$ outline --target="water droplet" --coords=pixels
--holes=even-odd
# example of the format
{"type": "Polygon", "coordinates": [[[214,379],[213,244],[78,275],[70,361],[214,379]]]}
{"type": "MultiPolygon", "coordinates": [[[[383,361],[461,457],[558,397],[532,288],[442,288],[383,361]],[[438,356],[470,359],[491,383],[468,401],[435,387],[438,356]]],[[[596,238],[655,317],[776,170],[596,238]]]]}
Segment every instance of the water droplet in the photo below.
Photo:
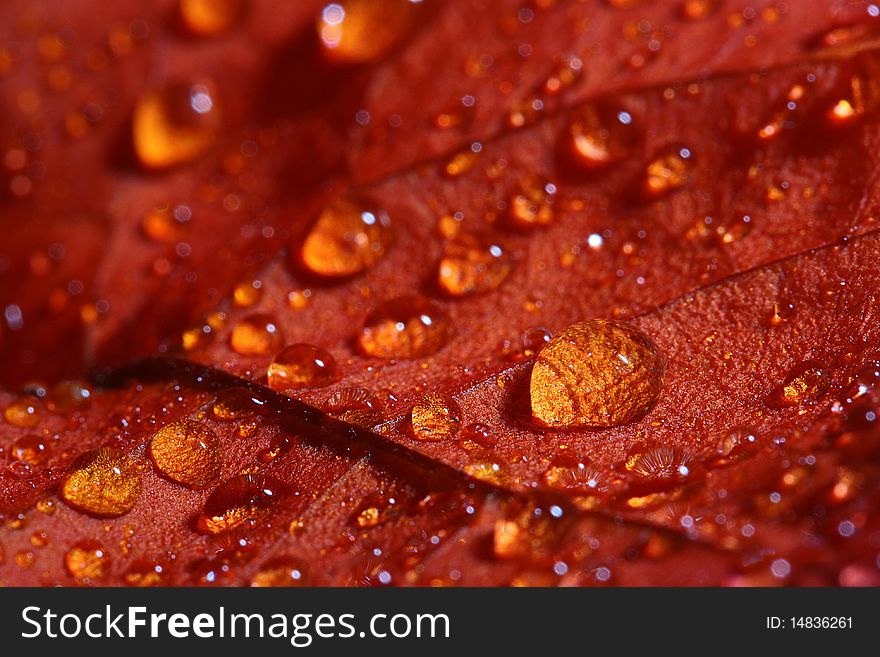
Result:
{"type": "Polygon", "coordinates": [[[676,447],[662,446],[642,452],[638,452],[628,457],[625,466],[626,470],[642,478],[655,480],[659,479],[680,481],[684,479],[690,475],[694,459],[690,454],[676,447]]]}
{"type": "Polygon", "coordinates": [[[49,410],[56,413],[66,414],[71,412],[75,409],[81,407],[91,398],[92,392],[90,388],[81,382],[72,380],[70,381],[62,381],[52,386],[48,393],[46,400],[46,405],[49,410]]]}
{"type": "Polygon", "coordinates": [[[451,325],[446,313],[440,304],[420,296],[407,296],[397,298],[384,302],[369,314],[358,336],[358,343],[362,351],[367,355],[386,359],[399,358],[417,358],[431,355],[446,345],[451,335],[451,325]]]}
{"type": "Polygon", "coordinates": [[[166,567],[160,564],[145,560],[137,560],[127,569],[123,576],[123,581],[127,586],[138,587],[153,587],[166,586],[170,584],[170,580],[166,567]]]}
{"type": "Polygon", "coordinates": [[[646,176],[644,187],[646,194],[652,198],[658,198],[682,187],[687,184],[694,166],[694,159],[691,149],[681,146],[668,146],[660,151],[648,165],[646,169],[646,176]]]}
{"type": "Polygon", "coordinates": [[[270,388],[280,391],[299,388],[317,388],[329,385],[338,380],[340,373],[335,360],[331,354],[325,350],[309,344],[296,344],[287,347],[277,354],[270,365],[268,371],[268,383],[270,388]]]}
{"type": "Polygon", "coordinates": [[[47,442],[39,436],[35,435],[26,435],[16,440],[11,449],[11,454],[14,459],[33,465],[40,465],[46,461],[50,453],[50,448],[47,442]]]}
{"type": "Polygon", "coordinates": [[[429,441],[441,441],[453,438],[461,426],[462,413],[457,403],[452,399],[436,393],[432,393],[424,396],[413,406],[410,417],[413,436],[418,440],[429,441]]]}
{"type": "Polygon", "coordinates": [[[393,517],[396,513],[397,500],[381,492],[368,495],[359,505],[351,517],[352,522],[358,527],[362,529],[366,529],[377,526],[393,517]]]}
{"type": "Polygon", "coordinates": [[[604,168],[611,164],[621,161],[629,155],[639,139],[639,135],[632,114],[616,104],[597,103],[588,105],[575,112],[568,126],[568,147],[574,163],[584,168],[592,170],[604,168]]]}
{"type": "Polygon", "coordinates": [[[137,469],[130,459],[121,451],[111,448],[101,448],[86,452],[76,460],[70,472],[62,482],[60,492],[62,499],[71,507],[92,515],[104,517],[115,517],[127,513],[137,501],[141,488],[139,476],[137,469]]]}
{"type": "Polygon", "coordinates": [[[317,23],[317,30],[326,57],[333,61],[349,64],[356,64],[376,61],[385,56],[410,33],[417,15],[418,4],[403,0],[340,0],[325,6],[317,23]]]}
{"type": "Polygon", "coordinates": [[[221,470],[220,447],[215,434],[203,424],[190,420],[184,420],[164,426],[154,435],[149,445],[149,455],[158,470],[169,479],[194,489],[201,489],[211,484],[219,478],[221,470]]]}
{"type": "Polygon", "coordinates": [[[377,396],[365,389],[353,387],[347,387],[339,390],[330,396],[324,403],[324,410],[334,417],[359,427],[370,428],[383,421],[383,413],[381,401],[377,396]]]}
{"type": "Polygon", "coordinates": [[[506,474],[500,464],[489,461],[478,461],[464,465],[463,472],[467,475],[480,480],[497,485],[502,485],[506,478],[506,474]]]}
{"type": "Polygon", "coordinates": [[[214,403],[212,409],[213,414],[218,420],[231,421],[248,418],[260,410],[260,405],[252,392],[244,388],[230,388],[219,393],[217,398],[214,403]]]}
{"type": "Polygon", "coordinates": [[[263,314],[255,314],[242,319],[232,330],[230,337],[230,344],[237,353],[249,356],[263,356],[268,355],[279,350],[283,344],[283,337],[280,328],[273,317],[263,314]]]}
{"type": "Polygon", "coordinates": [[[783,299],[775,302],[767,320],[770,326],[778,326],[788,321],[795,315],[796,309],[795,305],[791,302],[783,299]]]}
{"type": "Polygon", "coordinates": [[[442,291],[451,296],[461,296],[493,290],[500,286],[512,269],[512,264],[506,252],[498,245],[453,244],[448,246],[438,266],[438,284],[442,291]]]}
{"type": "Polygon", "coordinates": [[[717,445],[717,453],[719,457],[718,464],[726,464],[739,459],[754,451],[758,446],[757,439],[753,431],[744,427],[733,427],[720,438],[717,445]]]}
{"type": "Polygon", "coordinates": [[[40,421],[40,412],[36,400],[28,398],[22,398],[12,404],[4,410],[4,417],[6,421],[15,426],[21,428],[32,428],[38,425],[40,421]]]}
{"type": "Polygon", "coordinates": [[[685,0],[682,5],[681,11],[684,18],[688,20],[695,21],[703,20],[711,16],[718,8],[719,3],[718,0],[685,0]]]}
{"type": "Polygon", "coordinates": [[[472,442],[484,447],[492,448],[498,444],[498,437],[490,426],[480,423],[470,423],[462,430],[460,438],[462,442],[472,442]]]}
{"type": "Polygon", "coordinates": [[[346,197],[342,197],[325,207],[308,233],[298,251],[294,248],[291,252],[298,252],[300,263],[308,272],[319,276],[335,278],[353,276],[372,266],[384,256],[391,242],[392,237],[389,217],[382,211],[368,208],[362,203],[346,197]]]}
{"type": "Polygon", "coordinates": [[[792,406],[813,404],[823,397],[830,387],[830,375],[822,365],[814,361],[805,361],[794,366],[790,369],[782,384],[772,391],[765,401],[772,408],[783,408],[792,406]]]}
{"type": "Polygon", "coordinates": [[[522,347],[522,352],[525,357],[531,357],[538,353],[552,338],[552,334],[546,329],[542,327],[532,327],[523,332],[520,339],[522,347]]]}
{"type": "Polygon", "coordinates": [[[541,425],[559,428],[584,426],[603,427],[619,425],[635,420],[653,407],[662,389],[665,360],[649,337],[629,325],[609,320],[591,320],[569,326],[550,341],[537,357],[531,376],[530,388],[532,416],[541,425]]]}
{"type": "Polygon", "coordinates": [[[213,144],[218,124],[218,114],[208,87],[198,84],[189,86],[180,84],[145,93],[135,107],[133,118],[133,140],[135,152],[143,166],[152,169],[162,169],[188,162],[198,157],[213,144]]]}
{"type": "Polygon", "coordinates": [[[269,515],[289,490],[283,482],[268,475],[256,474],[248,474],[233,477],[221,483],[210,495],[205,502],[201,513],[196,522],[197,527],[202,533],[216,534],[243,525],[252,525],[269,515]]]}
{"type": "Polygon", "coordinates": [[[76,544],[65,553],[64,560],[65,568],[70,575],[81,584],[88,584],[104,578],[107,574],[110,560],[106,550],[98,541],[88,540],[76,544]]]}
{"type": "Polygon", "coordinates": [[[562,455],[553,459],[543,475],[543,481],[549,487],[562,490],[571,491],[581,494],[594,495],[605,490],[607,486],[606,476],[590,464],[588,460],[568,455],[562,455]]]}
{"type": "Polygon", "coordinates": [[[305,580],[302,567],[298,563],[285,559],[263,565],[258,572],[253,575],[250,582],[250,587],[288,587],[301,586],[305,585],[305,580]]]}
{"type": "Polygon", "coordinates": [[[245,5],[242,0],[180,0],[180,15],[185,26],[193,33],[200,36],[216,36],[229,30],[238,23],[242,15],[245,5]]]}
{"type": "Polygon", "coordinates": [[[549,183],[543,184],[535,180],[526,178],[520,182],[517,189],[510,196],[508,205],[510,221],[515,228],[529,230],[548,225],[553,222],[555,215],[554,205],[556,190],[556,186],[549,183]]]}
{"type": "Polygon", "coordinates": [[[262,296],[262,286],[261,281],[255,280],[243,282],[236,286],[233,292],[233,299],[236,306],[244,308],[250,307],[258,303],[262,296]]]}

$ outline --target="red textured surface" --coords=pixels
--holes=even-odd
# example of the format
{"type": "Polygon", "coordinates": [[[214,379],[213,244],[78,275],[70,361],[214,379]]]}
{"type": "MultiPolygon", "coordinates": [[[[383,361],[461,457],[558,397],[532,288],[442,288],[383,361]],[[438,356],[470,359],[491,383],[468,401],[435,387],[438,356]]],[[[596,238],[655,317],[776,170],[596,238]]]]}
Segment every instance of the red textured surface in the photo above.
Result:
{"type": "Polygon", "coordinates": [[[3,151],[28,150],[29,193],[19,196],[9,155],[1,179],[0,308],[19,307],[24,325],[0,321],[0,409],[59,379],[96,375],[90,400],[74,409],[50,409],[52,396],[35,401],[40,421],[27,429],[0,420],[0,581],[8,585],[76,584],[63,565],[66,551],[83,540],[98,540],[109,557],[95,585],[131,583],[132,571],[160,563],[165,584],[249,584],[274,565],[295,566],[311,584],[536,585],[878,584],[878,411],[880,392],[865,371],[880,359],[878,188],[880,93],[869,83],[865,114],[841,126],[827,118],[856,75],[871,80],[880,64],[872,48],[878,25],[863,3],[755,3],[747,9],[722,1],[705,20],[685,20],[680,2],[657,2],[623,10],[602,2],[428,2],[396,49],[380,61],[348,66],[324,62],[314,24],[322,3],[253,3],[239,25],[219,37],[198,39],[182,30],[174,3],[79,3],[59,12],[40,2],[6,2],[0,45],[13,59],[0,81],[3,151]],[[556,331],[594,316],[627,320],[653,338],[669,363],[657,407],[636,422],[600,431],[539,429],[529,420],[530,359],[521,354],[520,335],[531,326],[556,331]],[[222,481],[243,472],[278,478],[292,491],[249,528],[206,537],[194,521],[212,490],[191,491],[156,474],[144,449],[157,428],[186,416],[206,423],[222,444],[222,481]],[[131,112],[141,93],[177,81],[214,83],[224,126],[202,158],[166,172],[144,172],[130,150],[131,112]],[[389,215],[395,236],[388,252],[364,273],[334,283],[305,276],[290,256],[326,202],[351,189],[389,215]],[[417,293],[439,300],[451,318],[452,338],[436,355],[416,359],[380,360],[359,353],[354,336],[369,312],[385,299],[417,293]],[[264,387],[271,357],[242,357],[228,343],[232,328],[254,312],[270,315],[288,343],[313,343],[334,355],[342,375],[333,385],[286,397],[264,387]],[[116,519],[91,518],[58,500],[56,486],[79,454],[97,446],[116,446],[140,464],[142,492],[132,511],[116,519]],[[502,245],[514,266],[499,288],[457,300],[441,294],[436,267],[447,242],[437,229],[440,216],[462,213],[461,230],[502,245]],[[630,112],[640,137],[625,159],[597,173],[575,167],[563,147],[567,126],[584,104],[595,100],[630,112]],[[428,391],[454,397],[467,423],[491,426],[495,446],[414,440],[407,426],[412,403],[428,391]],[[321,411],[332,392],[354,386],[381,393],[384,421],[371,432],[330,418],[321,411]],[[693,169],[686,185],[654,200],[641,191],[645,165],[672,144],[691,150],[693,169]],[[766,400],[794,366],[815,361],[829,373],[829,389],[814,403],[776,410],[766,400]],[[529,232],[511,229],[507,205],[522,183],[555,184],[552,223],[529,232]],[[548,488],[542,474],[561,458],[584,461],[602,480],[597,495],[548,488]],[[658,447],[688,462],[687,476],[646,482],[626,470],[628,457],[658,447]],[[156,206],[184,204],[193,212],[179,236],[165,244],[144,237],[141,218],[156,206]],[[239,423],[212,416],[213,403],[243,385],[255,399],[256,432],[242,438],[239,423]],[[12,456],[15,440],[34,433],[52,446],[47,462],[24,469],[12,456]],[[181,332],[219,310],[225,323],[195,350],[179,347],[181,332]],[[787,105],[793,85],[805,87],[778,138],[761,142],[755,134],[787,105]],[[574,56],[582,62],[582,74],[556,94],[545,81],[574,56]],[[722,459],[717,444],[737,428],[756,436],[743,453],[722,459]],[[396,501],[375,527],[359,527],[352,517],[379,499],[396,501]],[[477,141],[481,148],[473,166],[457,177],[443,172],[450,159],[477,141]],[[260,301],[243,309],[230,298],[235,283],[260,280],[260,301]],[[80,138],[67,135],[64,122],[77,110],[100,116],[80,138]],[[40,39],[58,33],[71,44],[58,62],[40,51],[40,39]],[[137,35],[125,53],[107,39],[119,25],[137,35]],[[489,483],[466,476],[476,464],[495,464],[498,475],[489,483]],[[74,82],[60,91],[49,83],[57,66],[68,68],[74,82]],[[286,295],[307,288],[312,296],[304,308],[292,309],[286,295]],[[789,318],[772,324],[773,304],[793,305],[789,318]],[[831,48],[821,36],[843,25],[843,43],[831,48]],[[439,129],[436,116],[459,112],[460,125],[439,129]],[[108,57],[99,71],[86,64],[96,50],[108,57]],[[537,99],[519,127],[509,117],[537,99]],[[83,307],[100,309],[94,322],[84,322],[83,307]]]}

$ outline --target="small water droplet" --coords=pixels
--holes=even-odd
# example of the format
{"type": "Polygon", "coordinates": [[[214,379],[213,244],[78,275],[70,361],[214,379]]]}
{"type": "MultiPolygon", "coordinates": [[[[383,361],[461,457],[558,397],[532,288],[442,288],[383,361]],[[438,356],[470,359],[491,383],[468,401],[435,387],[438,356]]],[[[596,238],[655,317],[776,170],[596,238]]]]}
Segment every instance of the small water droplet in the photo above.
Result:
{"type": "Polygon", "coordinates": [[[641,452],[637,452],[629,456],[625,464],[626,470],[645,479],[658,480],[669,480],[678,481],[683,480],[691,474],[694,458],[688,452],[676,447],[662,446],[641,452]]]}
{"type": "Polygon", "coordinates": [[[444,293],[456,297],[493,290],[500,286],[512,269],[510,258],[500,246],[494,244],[486,245],[463,244],[462,243],[448,245],[438,267],[438,285],[444,293]]]}
{"type": "Polygon", "coordinates": [[[719,4],[719,0],[685,0],[682,5],[681,10],[682,15],[686,20],[695,21],[703,20],[709,17],[717,11],[719,4]]]}
{"type": "Polygon", "coordinates": [[[260,301],[263,291],[261,281],[257,280],[250,280],[241,283],[234,288],[233,293],[233,300],[236,306],[243,308],[254,306],[260,301]]]}
{"type": "Polygon", "coordinates": [[[326,57],[332,61],[348,64],[357,64],[377,61],[385,56],[407,37],[413,28],[420,4],[402,0],[339,0],[325,6],[317,22],[317,31],[326,57]]]}
{"type": "Polygon", "coordinates": [[[51,451],[49,445],[46,440],[36,435],[26,435],[16,440],[13,444],[11,451],[11,456],[15,459],[33,465],[41,465],[46,461],[51,451]]]}
{"type": "Polygon", "coordinates": [[[452,399],[437,393],[432,393],[426,395],[414,404],[410,414],[412,433],[416,439],[426,441],[441,441],[453,438],[461,426],[462,413],[457,403],[452,399]]]}
{"type": "Polygon", "coordinates": [[[92,393],[91,389],[86,385],[78,381],[71,380],[67,381],[62,381],[52,386],[48,392],[46,399],[46,405],[49,410],[55,413],[65,414],[70,412],[85,405],[91,397],[92,393]]]}
{"type": "Polygon", "coordinates": [[[280,328],[273,317],[263,314],[255,314],[247,317],[238,322],[232,330],[230,337],[230,344],[237,353],[249,356],[265,356],[279,350],[283,344],[283,336],[280,328]]]}
{"type": "Polygon", "coordinates": [[[134,506],[140,494],[141,486],[138,471],[133,462],[122,451],[112,448],[101,448],[86,452],[77,458],[70,471],[61,484],[60,495],[67,504],[76,509],[92,515],[103,517],[113,517],[125,514],[134,506]]]}
{"type": "Polygon", "coordinates": [[[523,332],[520,339],[522,347],[522,352],[525,357],[531,357],[535,355],[549,343],[552,338],[550,331],[542,327],[532,327],[523,332]]]}
{"type": "Polygon", "coordinates": [[[767,321],[770,326],[779,326],[794,317],[796,310],[795,304],[787,300],[783,299],[775,302],[768,317],[767,321]]]}
{"type": "Polygon", "coordinates": [[[594,495],[607,489],[607,477],[600,471],[591,465],[588,460],[571,455],[562,455],[553,459],[543,475],[543,481],[549,487],[589,495],[594,495]]]}
{"type": "Polygon", "coordinates": [[[218,115],[211,92],[207,86],[200,84],[190,85],[174,84],[162,89],[147,92],[139,100],[134,110],[132,134],[135,153],[142,164],[149,169],[162,169],[192,161],[213,145],[218,127],[218,115]]]}
{"type": "Polygon", "coordinates": [[[106,548],[98,542],[93,540],[88,540],[77,543],[66,552],[64,558],[64,565],[69,575],[82,584],[88,584],[104,578],[108,573],[110,561],[106,548]]]}
{"type": "Polygon", "coordinates": [[[367,207],[364,203],[348,197],[341,197],[325,207],[299,247],[290,249],[292,253],[298,253],[299,264],[312,274],[324,277],[336,278],[352,276],[370,268],[384,256],[391,243],[392,236],[390,219],[384,211],[367,207]]]}
{"type": "Polygon", "coordinates": [[[185,26],[193,33],[200,36],[216,36],[229,30],[239,23],[245,7],[243,0],[180,0],[179,6],[181,18],[185,26]]]}
{"type": "Polygon", "coordinates": [[[397,298],[384,302],[369,314],[358,336],[358,346],[367,355],[385,359],[400,358],[410,359],[431,355],[446,345],[451,335],[451,324],[442,306],[434,301],[418,296],[408,296],[397,298]]]}
{"type": "Polygon", "coordinates": [[[695,165],[693,153],[689,148],[678,145],[664,147],[646,167],[646,176],[644,184],[644,188],[647,195],[652,198],[658,198],[679,189],[687,184],[695,165]]]}
{"type": "Polygon", "coordinates": [[[487,425],[480,423],[469,423],[461,432],[460,440],[465,443],[472,442],[484,447],[492,448],[496,446],[498,442],[498,437],[495,433],[492,428],[487,425]]]}
{"type": "Polygon", "coordinates": [[[753,452],[758,447],[758,443],[755,433],[749,429],[744,427],[734,427],[729,430],[719,439],[716,450],[719,457],[715,464],[726,464],[739,459],[753,452]]]}
{"type": "Polygon", "coordinates": [[[248,474],[235,476],[221,483],[210,495],[205,502],[196,523],[197,528],[203,533],[217,534],[242,525],[253,525],[270,514],[289,490],[288,486],[274,477],[260,474],[248,474]]]}
{"type": "Polygon", "coordinates": [[[40,411],[36,400],[31,398],[21,398],[9,406],[4,411],[4,417],[7,422],[19,428],[32,428],[38,425],[40,421],[40,411]]]}
{"type": "Polygon", "coordinates": [[[334,417],[359,427],[370,428],[383,421],[383,412],[381,400],[377,396],[365,389],[353,387],[347,387],[339,390],[330,396],[324,403],[324,410],[334,417]]]}
{"type": "Polygon", "coordinates": [[[571,325],[551,340],[538,355],[531,375],[530,388],[532,416],[541,425],[559,428],[584,426],[603,427],[619,425],[635,420],[653,407],[662,389],[665,361],[652,340],[632,326],[612,320],[592,320],[571,325]]]}
{"type": "Polygon", "coordinates": [[[126,571],[123,576],[123,581],[127,586],[138,587],[153,587],[166,586],[170,584],[170,580],[167,567],[161,564],[146,560],[136,560],[126,571]]]}
{"type": "Polygon", "coordinates": [[[149,455],[158,470],[165,476],[173,481],[194,489],[202,489],[219,479],[221,469],[220,446],[215,434],[203,424],[190,420],[184,420],[163,426],[152,438],[149,445],[149,455]]]}
{"type": "Polygon", "coordinates": [[[766,398],[766,404],[772,408],[782,408],[801,405],[812,405],[821,399],[829,389],[831,381],[829,372],[820,364],[814,361],[807,361],[797,364],[790,369],[782,384],[773,390],[766,398]]]}
{"type": "Polygon", "coordinates": [[[529,230],[551,224],[555,217],[554,202],[557,189],[552,183],[542,183],[534,179],[526,178],[520,182],[511,195],[508,202],[510,222],[516,229],[529,230]]]}
{"type": "Polygon", "coordinates": [[[610,103],[593,103],[585,106],[574,113],[568,125],[568,149],[574,163],[589,170],[601,169],[626,158],[635,146],[640,137],[632,114],[619,105],[610,103]]]}
{"type": "Polygon", "coordinates": [[[397,500],[384,493],[379,492],[368,495],[358,506],[351,516],[351,520],[358,528],[365,529],[371,528],[383,523],[397,515],[397,500]]]}
{"type": "Polygon", "coordinates": [[[250,583],[250,587],[286,587],[303,586],[306,584],[302,567],[296,562],[286,559],[282,559],[268,564],[264,564],[251,578],[250,583]]]}
{"type": "Polygon", "coordinates": [[[219,420],[232,421],[248,418],[260,410],[260,405],[252,392],[244,388],[235,387],[225,390],[219,393],[212,407],[213,416],[219,420]]]}
{"type": "Polygon", "coordinates": [[[338,380],[340,373],[335,360],[331,354],[325,350],[309,344],[296,344],[287,347],[277,354],[270,365],[268,371],[268,384],[271,389],[281,391],[289,389],[324,387],[331,384],[338,380]]]}

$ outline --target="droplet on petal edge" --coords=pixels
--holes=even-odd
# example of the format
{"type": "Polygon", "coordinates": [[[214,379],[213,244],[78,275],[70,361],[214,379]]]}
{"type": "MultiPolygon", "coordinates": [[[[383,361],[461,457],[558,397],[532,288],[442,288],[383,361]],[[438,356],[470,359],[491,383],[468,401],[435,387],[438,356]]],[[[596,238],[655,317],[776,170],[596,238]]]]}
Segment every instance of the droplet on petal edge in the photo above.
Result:
{"type": "Polygon", "coordinates": [[[541,425],[557,428],[578,427],[608,427],[628,423],[645,414],[654,406],[662,389],[666,361],[652,340],[632,326],[612,320],[591,320],[571,325],[553,338],[539,354],[532,371],[530,383],[531,407],[534,420],[541,425]]]}

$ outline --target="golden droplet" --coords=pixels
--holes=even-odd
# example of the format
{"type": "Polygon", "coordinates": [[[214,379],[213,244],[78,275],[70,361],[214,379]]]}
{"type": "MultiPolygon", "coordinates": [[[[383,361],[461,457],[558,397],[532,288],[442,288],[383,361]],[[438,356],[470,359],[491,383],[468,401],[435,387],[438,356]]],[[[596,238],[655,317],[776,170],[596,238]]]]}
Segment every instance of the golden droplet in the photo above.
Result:
{"type": "Polygon", "coordinates": [[[253,393],[244,388],[231,388],[221,392],[213,404],[212,411],[215,418],[225,421],[233,421],[248,418],[256,413],[259,409],[259,404],[253,393]]]}
{"type": "Polygon", "coordinates": [[[6,421],[15,426],[21,428],[32,428],[38,425],[40,421],[40,413],[36,401],[30,398],[22,398],[12,404],[4,410],[4,417],[6,421]]]}
{"type": "Polygon", "coordinates": [[[57,506],[54,500],[50,498],[45,498],[37,502],[36,507],[38,511],[44,514],[49,515],[54,515],[57,509],[57,506]]]}
{"type": "Polygon", "coordinates": [[[694,166],[693,154],[689,148],[678,146],[666,148],[653,159],[647,166],[644,187],[646,193],[649,197],[657,198],[680,188],[687,184],[694,166]]]}
{"type": "Polygon", "coordinates": [[[96,541],[91,540],[78,543],[66,552],[64,559],[65,568],[70,575],[81,584],[87,584],[106,577],[109,566],[109,557],[105,548],[96,541]]]}
{"type": "Polygon", "coordinates": [[[154,587],[165,586],[169,584],[169,578],[166,570],[162,565],[144,560],[136,560],[128,569],[123,576],[123,581],[127,586],[138,587],[154,587]]]}
{"type": "Polygon", "coordinates": [[[169,207],[165,206],[151,211],[145,215],[142,221],[141,226],[144,235],[155,242],[164,243],[170,243],[178,241],[183,237],[183,223],[176,218],[169,207]]]}
{"type": "Polygon", "coordinates": [[[711,16],[718,8],[718,0],[685,0],[682,5],[682,16],[688,20],[696,21],[703,20],[711,16]]]}
{"type": "Polygon", "coordinates": [[[591,320],[571,325],[554,337],[538,355],[531,376],[530,387],[532,416],[541,425],[558,428],[591,426],[596,427],[616,426],[632,421],[649,411],[656,402],[663,385],[664,359],[651,339],[633,327],[617,321],[605,320],[591,320]]]}
{"type": "Polygon", "coordinates": [[[335,360],[331,354],[325,350],[309,344],[294,344],[283,349],[273,360],[268,369],[268,383],[270,388],[281,391],[289,389],[302,388],[317,388],[326,386],[335,382],[340,376],[339,370],[335,360]]]}
{"type": "Polygon", "coordinates": [[[135,153],[142,164],[149,169],[162,169],[188,162],[196,158],[211,146],[214,141],[218,125],[218,116],[210,90],[205,85],[174,85],[158,90],[148,92],[142,96],[135,107],[133,119],[133,141],[135,153]]]}
{"type": "Polygon", "coordinates": [[[310,273],[321,276],[335,278],[353,276],[372,266],[384,256],[391,241],[390,220],[385,212],[366,208],[362,203],[345,197],[339,198],[324,209],[302,243],[299,253],[300,264],[310,273]]]}
{"type": "Polygon", "coordinates": [[[474,478],[494,484],[499,485],[503,484],[506,478],[506,474],[499,464],[489,461],[479,461],[467,464],[463,468],[464,473],[474,478]]]}
{"type": "Polygon", "coordinates": [[[302,569],[298,564],[287,560],[283,560],[275,563],[262,566],[258,572],[253,575],[250,582],[250,587],[292,587],[305,585],[302,569]]]}
{"type": "Polygon", "coordinates": [[[274,318],[264,314],[254,314],[243,319],[235,325],[230,336],[230,345],[238,354],[250,356],[265,356],[279,350],[283,344],[283,335],[274,318]]]}
{"type": "Polygon", "coordinates": [[[383,421],[383,412],[381,400],[377,396],[365,389],[353,387],[347,387],[337,391],[326,400],[323,409],[332,416],[359,427],[370,428],[383,421]]]}
{"type": "Polygon", "coordinates": [[[446,345],[451,335],[451,325],[446,313],[438,303],[420,296],[406,296],[397,298],[384,302],[369,314],[358,336],[358,344],[363,353],[370,356],[389,359],[398,358],[410,359],[431,355],[446,345]]]}
{"type": "Polygon", "coordinates": [[[795,305],[789,301],[785,300],[779,300],[774,303],[767,320],[767,323],[771,326],[778,326],[785,323],[795,315],[796,309],[795,305]]]}
{"type": "Polygon", "coordinates": [[[50,448],[46,440],[36,435],[26,435],[16,440],[13,445],[11,450],[11,454],[14,459],[33,465],[40,465],[46,461],[50,453],[50,448]]]}
{"type": "Polygon", "coordinates": [[[416,439],[424,441],[439,441],[448,440],[454,437],[461,426],[462,414],[458,404],[452,399],[437,393],[430,393],[421,398],[413,407],[410,414],[412,433],[416,439]]]}
{"type": "Polygon", "coordinates": [[[233,477],[221,483],[211,494],[204,503],[203,509],[196,522],[197,527],[202,533],[216,534],[244,524],[252,525],[269,515],[288,490],[284,483],[268,475],[254,474],[247,474],[233,477]]]}
{"type": "Polygon", "coordinates": [[[666,480],[683,479],[691,474],[691,465],[694,459],[690,454],[676,447],[661,446],[647,451],[635,453],[629,456],[625,464],[626,470],[646,479],[662,479],[666,480]]]}
{"type": "Polygon", "coordinates": [[[46,406],[50,411],[63,414],[71,412],[75,409],[81,407],[86,404],[91,397],[92,393],[91,389],[81,382],[73,380],[62,381],[52,386],[46,398],[46,406]]]}
{"type": "Polygon", "coordinates": [[[562,490],[572,491],[581,494],[594,495],[606,489],[606,476],[598,470],[590,465],[588,461],[572,456],[561,456],[553,459],[543,475],[543,481],[549,487],[562,490]]]}
{"type": "Polygon", "coordinates": [[[161,473],[173,481],[194,489],[202,489],[219,479],[221,469],[220,446],[214,433],[203,424],[190,420],[184,420],[163,426],[151,439],[148,450],[150,458],[161,473]]]}
{"type": "Polygon", "coordinates": [[[214,36],[228,31],[239,22],[246,4],[241,0],[180,0],[180,15],[185,26],[193,33],[200,36],[214,36]]]}
{"type": "Polygon", "coordinates": [[[235,287],[233,293],[233,299],[236,306],[244,308],[253,306],[259,302],[262,296],[262,286],[261,281],[255,280],[243,282],[235,287]]]}
{"type": "Polygon", "coordinates": [[[568,138],[569,151],[575,164],[587,169],[600,169],[624,159],[629,155],[639,138],[632,114],[620,106],[613,104],[590,104],[575,112],[568,126],[568,138]]]}
{"type": "Polygon", "coordinates": [[[526,230],[548,225],[553,221],[555,216],[554,205],[556,186],[551,183],[542,184],[532,179],[524,179],[509,199],[509,214],[510,220],[514,227],[526,230]]]}
{"type": "Polygon", "coordinates": [[[121,451],[111,448],[101,448],[86,452],[77,459],[71,471],[62,482],[60,492],[62,499],[71,507],[89,514],[101,517],[114,517],[122,515],[131,510],[138,498],[141,488],[139,476],[137,469],[127,456],[121,451]]]}
{"type": "Polygon", "coordinates": [[[806,361],[796,365],[790,369],[782,384],[772,391],[765,401],[772,408],[782,408],[800,405],[812,405],[821,399],[829,389],[831,381],[829,373],[822,365],[814,361],[806,361]]]}
{"type": "Polygon", "coordinates": [[[497,245],[479,246],[475,245],[453,244],[448,246],[438,266],[438,284],[443,291],[452,296],[462,296],[494,290],[500,285],[513,268],[509,256],[497,245]]]}
{"type": "Polygon", "coordinates": [[[340,0],[325,6],[317,22],[317,30],[326,57],[333,61],[350,64],[371,62],[383,58],[411,32],[418,9],[418,4],[403,0],[340,0]]]}

